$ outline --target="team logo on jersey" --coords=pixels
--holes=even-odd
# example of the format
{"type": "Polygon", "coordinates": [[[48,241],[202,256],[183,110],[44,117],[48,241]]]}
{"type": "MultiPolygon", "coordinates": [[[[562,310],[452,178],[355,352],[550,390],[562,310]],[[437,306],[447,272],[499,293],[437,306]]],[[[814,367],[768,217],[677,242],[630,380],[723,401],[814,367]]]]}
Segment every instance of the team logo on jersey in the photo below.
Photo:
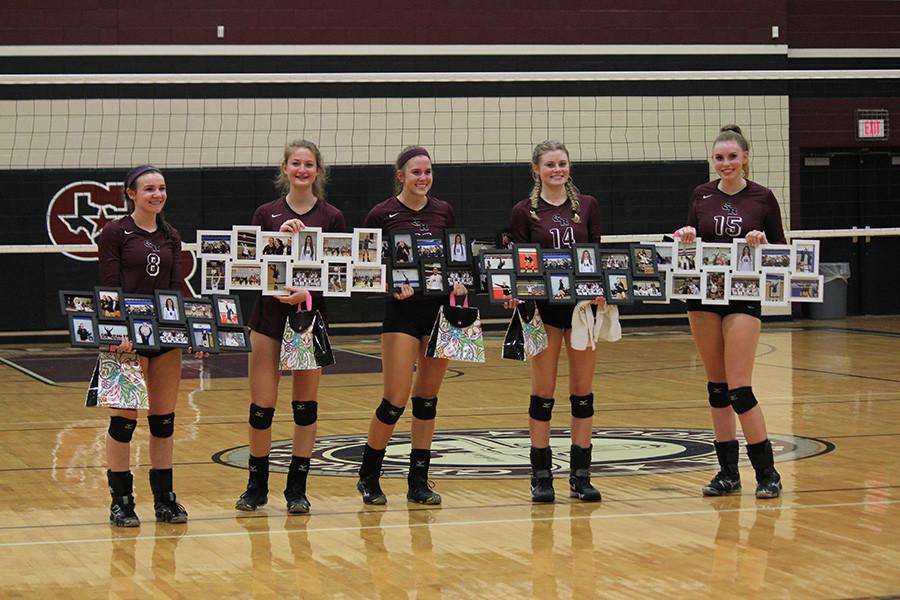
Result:
{"type": "MultiPolygon", "coordinates": [[[[105,184],[93,181],[78,181],[67,185],[60,189],[51,200],[48,207],[46,224],[49,238],[55,245],[68,244],[95,244],[103,227],[109,222],[127,215],[127,209],[123,194],[124,185],[120,182],[105,184]]],[[[75,260],[88,261],[96,260],[96,253],[74,253],[64,252],[65,255],[75,260]]]]}
{"type": "MultiPolygon", "coordinates": [[[[592,472],[597,475],[620,475],[662,473],[717,469],[718,465],[712,430],[671,428],[605,428],[594,430],[592,472]]],[[[530,441],[527,429],[500,428],[442,431],[434,434],[429,478],[492,479],[528,478],[531,474],[529,457],[530,441]]],[[[322,475],[357,477],[366,437],[364,433],[342,436],[330,436],[317,439],[312,458],[312,472],[322,475]]],[[[827,453],[834,448],[832,443],[812,438],[769,433],[776,461],[781,462],[827,453]]],[[[383,463],[383,477],[402,478],[407,476],[411,446],[409,434],[398,433],[393,436],[383,463]]],[[[569,467],[570,432],[566,429],[552,429],[553,472],[566,473],[569,467]]],[[[291,439],[273,443],[270,458],[270,470],[287,472],[291,461],[291,439]]],[[[221,451],[212,457],[214,461],[233,467],[248,468],[249,447],[243,446],[221,451]]]]}
{"type": "Polygon", "coordinates": [[[552,221],[562,226],[569,226],[571,221],[565,217],[557,214],[552,217],[552,221]]]}
{"type": "Polygon", "coordinates": [[[721,207],[728,215],[737,216],[738,212],[736,208],[732,206],[730,202],[724,202],[721,207]]]}

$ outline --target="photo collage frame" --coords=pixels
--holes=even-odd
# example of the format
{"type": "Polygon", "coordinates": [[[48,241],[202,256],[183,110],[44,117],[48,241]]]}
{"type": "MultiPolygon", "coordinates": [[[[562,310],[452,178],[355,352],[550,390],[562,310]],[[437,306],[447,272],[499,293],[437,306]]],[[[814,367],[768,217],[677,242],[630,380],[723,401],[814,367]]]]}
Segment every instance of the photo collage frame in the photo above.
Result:
{"type": "Polygon", "coordinates": [[[239,299],[236,295],[217,294],[207,298],[184,298],[179,290],[156,290],[153,295],[132,294],[115,287],[97,286],[93,292],[60,290],[59,295],[61,312],[67,319],[72,347],[109,349],[120,344],[124,337],[129,338],[136,350],[150,351],[175,348],[190,348],[196,352],[249,352],[251,348],[249,327],[245,326],[239,299]]]}
{"type": "Polygon", "coordinates": [[[382,263],[382,230],[358,228],[349,233],[324,232],[319,228],[307,228],[297,233],[264,231],[259,226],[239,225],[229,230],[197,230],[197,254],[201,267],[201,293],[208,295],[228,294],[236,290],[259,290],[263,295],[280,296],[288,295],[287,286],[322,292],[324,296],[349,296],[354,292],[384,293],[386,285],[386,267],[382,263]]]}
{"type": "Polygon", "coordinates": [[[414,291],[427,295],[445,295],[450,293],[456,283],[462,284],[472,293],[478,292],[477,271],[473,268],[474,242],[467,230],[459,229],[447,229],[441,237],[421,236],[415,231],[397,231],[389,233],[389,239],[385,240],[385,249],[388,266],[389,290],[398,294],[404,285],[409,285],[414,291]]]}

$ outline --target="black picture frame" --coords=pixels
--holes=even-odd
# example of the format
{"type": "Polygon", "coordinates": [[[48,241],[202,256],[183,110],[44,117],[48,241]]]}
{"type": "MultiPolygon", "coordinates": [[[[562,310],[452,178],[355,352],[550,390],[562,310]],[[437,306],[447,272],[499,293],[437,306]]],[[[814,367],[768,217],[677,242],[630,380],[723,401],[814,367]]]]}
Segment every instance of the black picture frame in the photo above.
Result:
{"type": "Polygon", "coordinates": [[[244,326],[239,296],[232,294],[217,294],[212,298],[213,304],[213,311],[217,326],[224,327],[238,328],[244,326]]]}
{"type": "Polygon", "coordinates": [[[525,277],[542,276],[544,272],[542,260],[541,261],[542,249],[538,244],[526,243],[514,245],[513,250],[514,271],[517,277],[525,277]]]}
{"type": "Polygon", "coordinates": [[[593,277],[601,274],[600,262],[599,245],[591,243],[584,243],[573,245],[574,272],[576,277],[585,276],[593,277]],[[590,260],[590,264],[586,264],[584,260],[585,253],[588,253],[590,260]]]}
{"type": "Polygon", "coordinates": [[[500,271],[510,273],[515,273],[515,252],[511,249],[501,249],[497,250],[488,250],[480,252],[479,263],[482,271],[486,273],[493,271],[500,271]]]}
{"type": "Polygon", "coordinates": [[[546,277],[542,275],[534,276],[529,276],[517,276],[515,280],[514,297],[521,300],[544,300],[548,299],[548,287],[546,277]]]}
{"type": "Polygon", "coordinates": [[[154,290],[154,297],[156,312],[156,319],[159,324],[181,324],[185,323],[185,319],[182,294],[178,291],[174,290],[154,290]],[[170,300],[175,306],[171,309],[167,308],[170,300]]]}
{"type": "Polygon", "coordinates": [[[160,349],[159,342],[159,325],[153,317],[137,316],[131,315],[128,319],[128,325],[129,337],[132,342],[133,346],[136,350],[147,350],[151,351],[160,349]],[[149,333],[146,333],[146,328],[150,328],[149,333]]]}
{"type": "Polygon", "coordinates": [[[214,309],[212,302],[209,298],[198,297],[200,298],[183,298],[183,310],[186,320],[197,319],[214,320],[215,316],[214,309]]]}
{"type": "Polygon", "coordinates": [[[445,262],[445,258],[446,254],[443,237],[417,236],[414,240],[417,254],[419,262],[429,261],[431,262],[438,261],[445,262]]]}
{"type": "Polygon", "coordinates": [[[402,284],[408,283],[414,291],[421,291],[422,287],[422,282],[420,269],[414,265],[400,267],[396,266],[392,266],[390,270],[391,288],[395,293],[400,293],[402,284]]]}
{"type": "Polygon", "coordinates": [[[656,259],[656,246],[652,244],[638,244],[636,243],[629,246],[632,273],[635,278],[646,277],[654,277],[659,275],[658,265],[656,259]]]}
{"type": "Polygon", "coordinates": [[[628,305],[634,303],[633,284],[633,278],[630,270],[604,270],[604,277],[606,284],[607,303],[613,305],[628,305]],[[618,291],[621,287],[625,290],[618,291]]]}
{"type": "Polygon", "coordinates": [[[185,349],[190,347],[190,338],[186,322],[179,324],[159,324],[157,331],[160,348],[181,348],[185,349]]]}
{"type": "Polygon", "coordinates": [[[471,266],[467,267],[452,267],[448,266],[446,270],[446,275],[448,290],[452,290],[454,283],[460,283],[466,287],[470,292],[475,293],[477,289],[477,280],[475,271],[471,266]]]}
{"type": "Polygon", "coordinates": [[[635,276],[632,281],[632,287],[634,302],[646,302],[661,303],[668,302],[668,297],[666,287],[666,276],[662,276],[641,278],[635,276]],[[650,296],[641,294],[641,288],[652,287],[652,284],[656,284],[657,295],[650,296]]]}
{"type": "Polygon", "coordinates": [[[575,303],[574,288],[574,272],[570,270],[547,270],[546,276],[548,291],[548,302],[551,304],[571,304],[575,303]]]}
{"type": "Polygon", "coordinates": [[[216,354],[220,352],[217,329],[218,329],[214,320],[202,319],[189,319],[187,321],[187,325],[191,349],[195,352],[204,352],[212,354],[216,354]]]}
{"type": "Polygon", "coordinates": [[[97,324],[98,334],[98,341],[101,346],[117,346],[121,344],[123,337],[130,338],[128,323],[120,321],[108,321],[98,320],[97,324]]]}
{"type": "Polygon", "coordinates": [[[516,278],[514,272],[507,270],[492,270],[486,272],[487,279],[486,286],[490,303],[497,304],[502,304],[514,298],[515,282],[516,278]],[[503,294],[494,290],[502,290],[503,294]]]}
{"type": "Polygon", "coordinates": [[[598,269],[609,272],[626,270],[631,271],[631,256],[629,248],[613,248],[605,249],[601,248],[600,251],[598,269]]]}
{"type": "Polygon", "coordinates": [[[444,247],[447,266],[461,266],[471,264],[472,254],[469,242],[469,235],[467,230],[461,229],[448,229],[444,231],[444,247]],[[457,236],[461,236],[461,251],[456,241],[457,236]]]}
{"type": "Polygon", "coordinates": [[[574,260],[571,248],[565,248],[551,249],[547,248],[543,249],[541,255],[541,261],[544,272],[562,272],[567,271],[574,272],[574,260]]]}
{"type": "Polygon", "coordinates": [[[144,294],[137,294],[125,293],[123,296],[123,304],[125,311],[126,317],[131,316],[156,317],[156,307],[154,295],[144,294]]]}
{"type": "Polygon", "coordinates": [[[587,300],[594,300],[599,297],[607,299],[607,284],[602,271],[591,276],[585,276],[579,277],[576,275],[575,281],[574,294],[576,301],[587,300]]]}
{"type": "Polygon", "coordinates": [[[238,352],[247,353],[252,351],[249,327],[220,327],[217,332],[217,338],[220,352],[224,353],[233,352],[238,352]]]}
{"type": "Polygon", "coordinates": [[[97,310],[98,319],[113,321],[126,321],[126,315],[123,303],[123,292],[121,287],[96,286],[94,289],[95,297],[95,306],[97,310]],[[111,301],[114,304],[110,305],[111,301]]]}
{"type": "Polygon", "coordinates": [[[418,260],[417,250],[415,240],[416,236],[414,231],[399,231],[391,233],[391,250],[390,254],[391,258],[391,265],[395,267],[403,267],[416,265],[418,260]],[[403,247],[399,246],[403,243],[403,247]]]}
{"type": "Polygon", "coordinates": [[[100,346],[97,324],[97,317],[93,315],[69,314],[68,319],[68,325],[70,336],[70,342],[73,347],[86,348],[96,348],[100,346]]]}
{"type": "Polygon", "coordinates": [[[62,316],[66,317],[70,315],[89,316],[97,314],[96,294],[92,291],[59,290],[59,294],[60,308],[62,316]]]}
{"type": "Polygon", "coordinates": [[[446,266],[442,260],[434,259],[430,260],[422,259],[420,269],[420,278],[423,295],[447,295],[448,289],[446,278],[446,266]]]}

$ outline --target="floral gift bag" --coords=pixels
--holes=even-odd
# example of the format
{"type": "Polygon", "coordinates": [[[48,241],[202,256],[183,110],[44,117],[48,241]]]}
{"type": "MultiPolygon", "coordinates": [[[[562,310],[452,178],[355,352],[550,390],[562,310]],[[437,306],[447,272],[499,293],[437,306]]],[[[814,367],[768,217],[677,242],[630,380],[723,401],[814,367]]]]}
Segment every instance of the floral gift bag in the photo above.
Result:
{"type": "Polygon", "coordinates": [[[469,362],[485,362],[485,351],[479,312],[477,308],[469,308],[467,295],[462,306],[456,306],[455,295],[450,295],[450,306],[442,306],[436,318],[426,352],[425,356],[469,362]]]}

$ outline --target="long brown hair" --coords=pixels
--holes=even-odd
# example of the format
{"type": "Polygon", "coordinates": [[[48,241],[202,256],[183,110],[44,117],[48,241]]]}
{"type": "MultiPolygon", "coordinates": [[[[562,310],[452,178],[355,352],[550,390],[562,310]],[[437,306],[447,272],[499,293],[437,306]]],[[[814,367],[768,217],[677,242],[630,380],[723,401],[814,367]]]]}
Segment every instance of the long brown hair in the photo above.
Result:
{"type": "MultiPolygon", "coordinates": [[[[722,126],[718,135],[713,142],[713,149],[717,143],[731,141],[736,143],[743,151],[749,152],[750,148],[749,143],[743,135],[740,126],[733,124],[722,126]]],[[[750,162],[748,156],[748,161],[742,165],[742,171],[745,179],[749,179],[750,173],[750,162]]]]}
{"type": "MultiPolygon", "coordinates": [[[[569,158],[569,153],[565,145],[561,142],[554,140],[545,140],[535,146],[532,157],[532,166],[535,167],[539,166],[541,157],[548,152],[559,150],[565,152],[567,158],[569,158]]],[[[579,213],[580,207],[580,202],[578,198],[580,192],[574,183],[570,175],[565,184],[566,195],[574,214],[573,221],[580,224],[581,220],[579,213]]],[[[534,181],[534,185],[529,197],[531,209],[530,213],[531,219],[538,220],[537,212],[542,187],[542,183],[539,175],[532,167],[532,176],[534,181]]]]}
{"type": "MultiPolygon", "coordinates": [[[[134,211],[134,202],[128,194],[127,190],[131,190],[137,194],[137,182],[140,177],[148,173],[157,173],[162,175],[160,169],[152,165],[142,165],[134,168],[126,175],[124,196],[129,213],[134,211]]],[[[163,210],[156,214],[155,220],[157,227],[164,235],[167,239],[171,239],[174,234],[174,228],[169,224],[164,215],[163,210]]]]}
{"type": "Polygon", "coordinates": [[[394,191],[394,195],[399,195],[403,189],[403,182],[396,177],[396,171],[403,171],[405,175],[405,165],[413,158],[419,156],[426,156],[431,162],[431,157],[428,151],[424,146],[412,145],[404,148],[399,154],[395,162],[394,191]]]}
{"type": "Polygon", "coordinates": [[[321,153],[316,144],[311,141],[303,139],[296,139],[285,145],[283,153],[283,159],[278,169],[274,182],[279,192],[286,196],[290,191],[290,183],[282,168],[286,165],[292,154],[300,148],[304,148],[310,151],[314,156],[316,163],[317,175],[313,183],[312,188],[313,195],[318,199],[324,199],[325,195],[325,187],[328,181],[328,170],[323,161],[321,153]]]}

